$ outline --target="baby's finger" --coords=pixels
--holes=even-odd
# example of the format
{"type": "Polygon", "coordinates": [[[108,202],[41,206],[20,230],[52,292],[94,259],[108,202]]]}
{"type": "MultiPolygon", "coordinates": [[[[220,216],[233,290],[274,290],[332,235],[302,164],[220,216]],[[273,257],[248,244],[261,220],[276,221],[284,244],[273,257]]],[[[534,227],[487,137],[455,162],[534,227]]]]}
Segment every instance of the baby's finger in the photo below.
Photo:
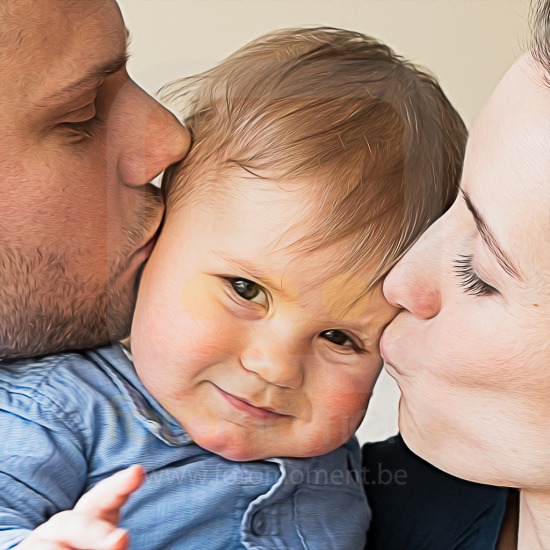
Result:
{"type": "Polygon", "coordinates": [[[72,550],[127,550],[129,542],[129,536],[126,530],[119,528],[111,523],[88,515],[71,511],[65,511],[52,516],[47,522],[41,525],[26,539],[15,550],[59,550],[63,549],[72,550]]]}
{"type": "Polygon", "coordinates": [[[131,494],[140,487],[145,478],[145,472],[141,466],[134,465],[124,470],[118,472],[110,477],[103,480],[81,497],[74,507],[74,511],[84,513],[91,514],[99,518],[115,523],[119,522],[120,509],[126,502],[131,494]]]}

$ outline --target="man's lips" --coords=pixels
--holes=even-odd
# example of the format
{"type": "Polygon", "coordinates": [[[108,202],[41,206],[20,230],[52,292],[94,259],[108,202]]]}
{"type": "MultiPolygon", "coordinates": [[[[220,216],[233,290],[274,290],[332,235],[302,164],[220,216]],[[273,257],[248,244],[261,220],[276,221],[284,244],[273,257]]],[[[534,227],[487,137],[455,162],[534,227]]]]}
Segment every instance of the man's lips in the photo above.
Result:
{"type": "Polygon", "coordinates": [[[215,386],[224,399],[236,409],[255,418],[262,420],[274,420],[288,415],[286,415],[279,413],[270,408],[264,407],[259,407],[255,406],[243,399],[226,392],[217,386],[215,386]]]}

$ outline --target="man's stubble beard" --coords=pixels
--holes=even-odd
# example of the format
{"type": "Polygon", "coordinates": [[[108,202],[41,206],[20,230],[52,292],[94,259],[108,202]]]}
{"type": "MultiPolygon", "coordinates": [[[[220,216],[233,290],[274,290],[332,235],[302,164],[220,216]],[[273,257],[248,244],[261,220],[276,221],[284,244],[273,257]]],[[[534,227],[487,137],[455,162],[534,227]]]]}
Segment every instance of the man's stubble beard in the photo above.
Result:
{"type": "MultiPolygon", "coordinates": [[[[131,256],[143,243],[144,237],[150,233],[152,224],[157,220],[160,201],[157,190],[148,192],[140,221],[126,232],[123,250],[110,262],[108,280],[101,282],[90,277],[67,272],[67,266],[73,263],[68,261],[68,252],[44,247],[31,250],[12,246],[0,241],[0,360],[6,360],[41,356],[68,350],[75,350],[101,346],[120,340],[129,334],[142,266],[128,284],[121,284],[121,277],[127,271],[131,256]]],[[[71,255],[79,255],[85,260],[87,251],[71,251],[71,255]]]]}

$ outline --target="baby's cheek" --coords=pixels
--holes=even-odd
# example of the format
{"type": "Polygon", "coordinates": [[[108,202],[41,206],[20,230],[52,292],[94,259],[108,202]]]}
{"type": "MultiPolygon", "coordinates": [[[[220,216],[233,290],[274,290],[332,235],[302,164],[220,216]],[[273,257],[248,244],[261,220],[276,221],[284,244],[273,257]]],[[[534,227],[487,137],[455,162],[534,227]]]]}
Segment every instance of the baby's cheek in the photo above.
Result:
{"type": "Polygon", "coordinates": [[[324,401],[322,398],[319,402],[323,410],[318,414],[317,418],[323,418],[326,439],[332,442],[331,447],[334,448],[348,440],[355,432],[361,423],[365,413],[370,398],[371,392],[365,388],[365,390],[347,391],[343,391],[326,397],[324,401]]]}
{"type": "Polygon", "coordinates": [[[221,301],[214,296],[213,282],[209,276],[200,274],[189,279],[184,282],[180,291],[181,304],[186,315],[197,320],[214,320],[221,317],[223,310],[223,305],[221,301]]]}

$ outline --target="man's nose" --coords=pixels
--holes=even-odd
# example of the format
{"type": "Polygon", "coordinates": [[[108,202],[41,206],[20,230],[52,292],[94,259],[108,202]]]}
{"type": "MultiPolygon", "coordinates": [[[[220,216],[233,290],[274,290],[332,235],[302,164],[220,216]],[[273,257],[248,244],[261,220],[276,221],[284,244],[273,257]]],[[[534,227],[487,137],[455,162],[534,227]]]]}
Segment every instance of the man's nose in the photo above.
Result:
{"type": "Polygon", "coordinates": [[[130,186],[139,186],[147,184],[161,173],[170,165],[182,159],[188,151],[191,140],[189,131],[178,121],[176,117],[132,82],[126,85],[126,93],[119,95],[118,101],[124,101],[124,105],[120,105],[115,114],[121,119],[116,123],[121,142],[121,153],[118,159],[118,171],[123,182],[130,186]]]}

